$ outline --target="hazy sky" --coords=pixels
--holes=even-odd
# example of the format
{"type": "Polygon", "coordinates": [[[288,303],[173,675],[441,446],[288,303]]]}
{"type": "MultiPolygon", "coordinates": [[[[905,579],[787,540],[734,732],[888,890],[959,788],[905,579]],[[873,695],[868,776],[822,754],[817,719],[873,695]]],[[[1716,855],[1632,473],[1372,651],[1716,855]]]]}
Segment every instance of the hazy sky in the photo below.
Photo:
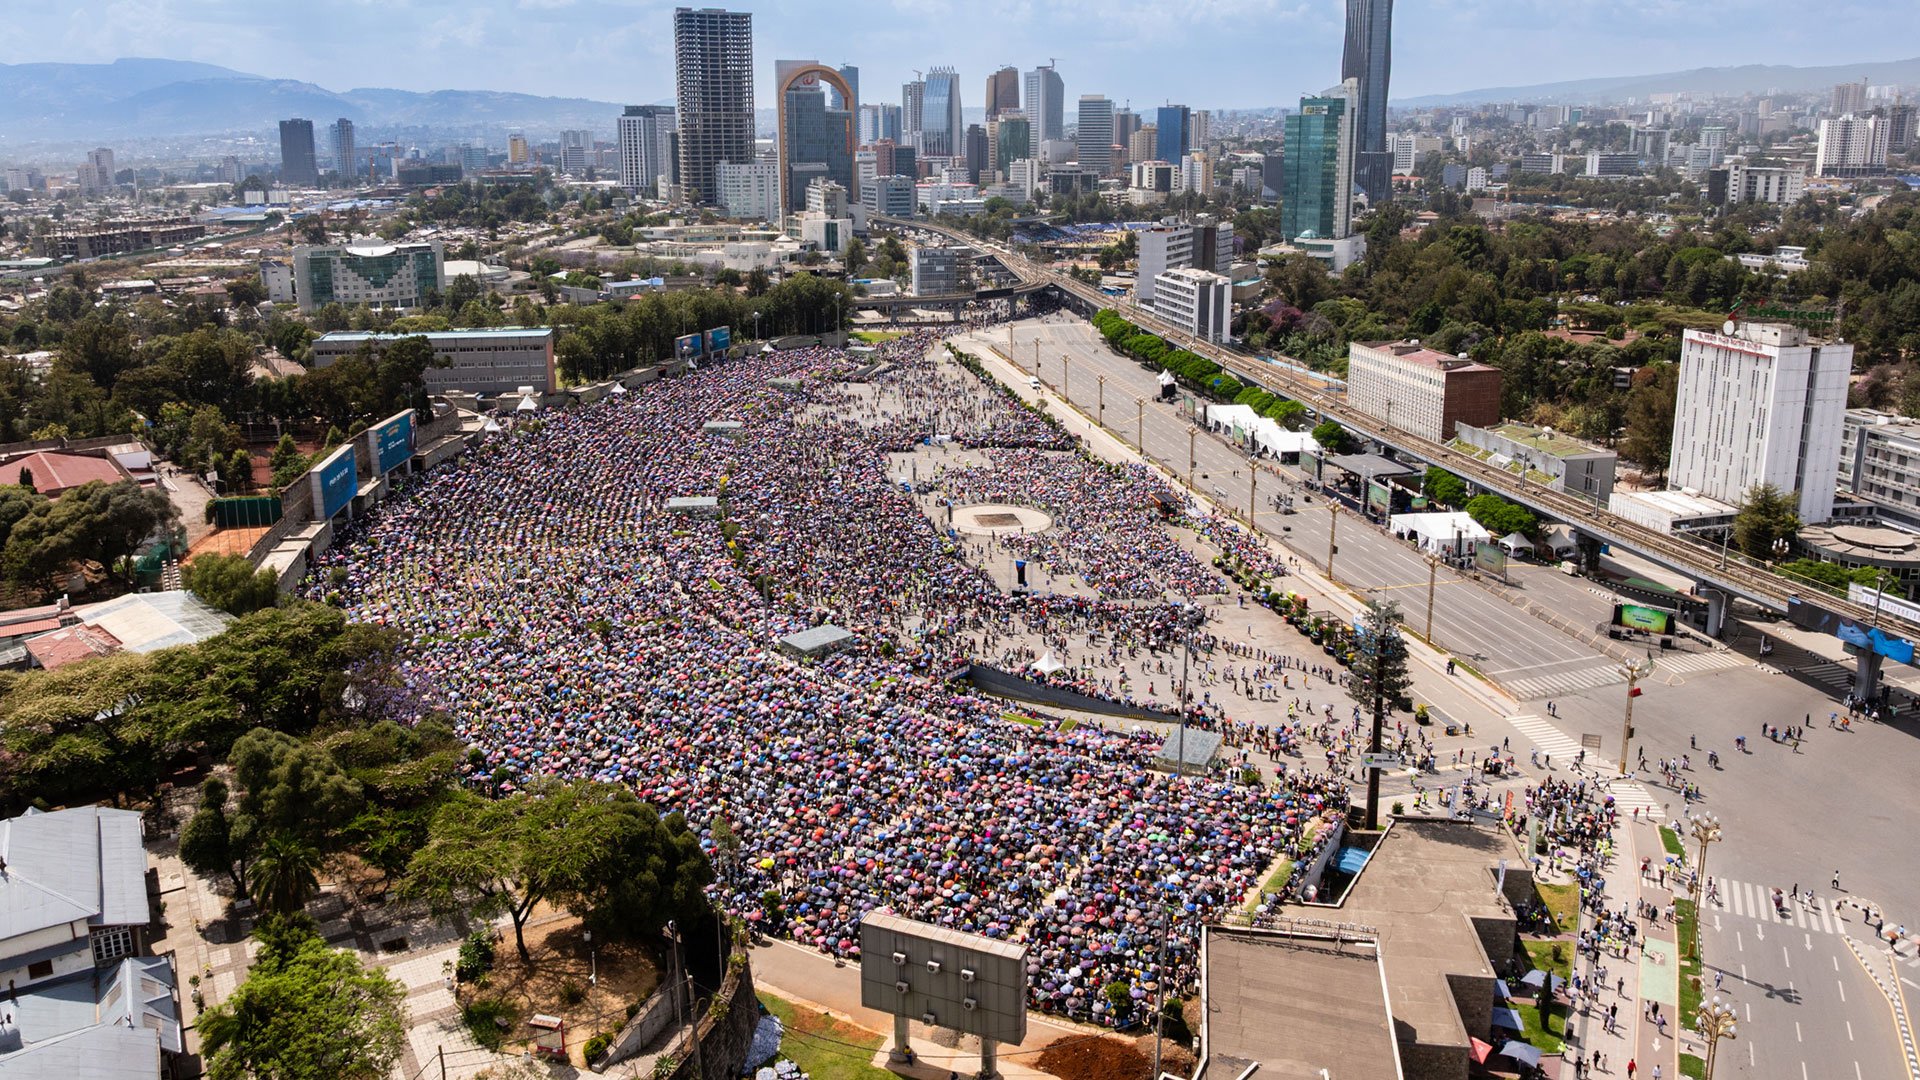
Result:
{"type": "MultiPolygon", "coordinates": [[[[671,13],[676,3],[651,0],[0,0],[0,62],[103,61],[128,55],[191,59],[340,90],[366,86],[411,89],[497,89],[628,102],[666,101],[672,97],[671,13]]],[[[1337,81],[1344,0],[851,0],[741,0],[726,7],[754,12],[760,104],[768,107],[772,65],[776,58],[811,58],[861,67],[863,100],[894,100],[914,67],[955,66],[961,73],[964,105],[978,106],[986,73],[1008,63],[1025,70],[1056,56],[1070,98],[1095,91],[1144,109],[1167,100],[1214,108],[1286,104],[1337,81]]],[[[1909,0],[1723,0],[1711,4],[1688,0],[1401,0],[1395,19],[1394,97],[1585,77],[1752,63],[1811,65],[1900,58],[1919,51],[1920,6],[1909,0]]]]}

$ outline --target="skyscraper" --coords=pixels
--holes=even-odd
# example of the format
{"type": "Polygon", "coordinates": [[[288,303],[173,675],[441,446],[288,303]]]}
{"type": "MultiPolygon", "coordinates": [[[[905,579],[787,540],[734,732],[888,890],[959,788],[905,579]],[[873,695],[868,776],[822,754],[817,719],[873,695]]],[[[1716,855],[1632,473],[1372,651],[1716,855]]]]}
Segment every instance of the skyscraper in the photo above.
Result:
{"type": "Polygon", "coordinates": [[[1009,173],[1013,162],[1034,157],[1031,122],[1024,114],[1013,112],[1003,112],[998,119],[993,151],[993,166],[1004,173],[1009,173]]]}
{"type": "Polygon", "coordinates": [[[1320,239],[1339,239],[1349,235],[1353,178],[1353,115],[1358,92],[1356,80],[1348,79],[1339,87],[1328,90],[1322,96],[1302,98],[1298,112],[1285,118],[1285,187],[1281,210],[1282,237],[1289,242],[1309,233],[1320,239]]]}
{"type": "MultiPolygon", "coordinates": [[[[847,110],[829,107],[825,88],[816,75],[803,75],[785,91],[781,114],[782,129],[778,132],[781,156],[789,175],[782,177],[783,211],[798,210],[805,205],[808,182],[817,177],[836,182],[849,191],[854,190],[852,116],[847,110]]],[[[807,62],[782,62],[804,67],[807,62]]],[[[776,74],[778,84],[787,80],[776,74]]]]}
{"type": "Polygon", "coordinates": [[[1374,205],[1391,200],[1393,161],[1386,144],[1386,120],[1390,73],[1392,0],[1347,0],[1347,18],[1341,79],[1358,81],[1358,99],[1354,111],[1354,178],[1374,205]]]}
{"type": "Polygon", "coordinates": [[[583,130],[563,130],[560,134],[560,162],[562,171],[571,175],[584,175],[593,162],[593,140],[590,132],[583,130]]]}
{"type": "Polygon", "coordinates": [[[94,193],[110,190],[115,184],[116,171],[114,152],[109,148],[102,147],[88,152],[86,161],[77,172],[77,179],[83,192],[94,193]]]}
{"type": "Polygon", "coordinates": [[[980,183],[983,175],[989,168],[989,142],[984,126],[979,124],[970,124],[965,128],[964,147],[966,167],[970,182],[980,183]]]}
{"type": "Polygon", "coordinates": [[[837,70],[852,92],[855,100],[851,102],[846,101],[837,88],[828,87],[829,99],[828,103],[830,108],[846,111],[850,113],[854,112],[860,98],[859,67],[844,63],[837,70]]]}
{"type": "Polygon", "coordinates": [[[992,120],[1002,113],[1020,109],[1020,73],[1015,67],[1005,67],[988,76],[984,102],[986,119],[992,120]]]}
{"type": "Polygon", "coordinates": [[[1052,65],[1046,65],[1027,73],[1026,77],[1024,110],[1035,127],[1035,143],[1064,138],[1064,85],[1060,76],[1052,65]]]}
{"type": "Polygon", "coordinates": [[[1083,167],[1095,169],[1101,176],[1111,172],[1113,165],[1113,103],[1104,96],[1090,94],[1079,97],[1076,144],[1078,163],[1083,167]]]}
{"type": "Polygon", "coordinates": [[[901,119],[902,111],[899,105],[888,103],[860,104],[858,120],[857,140],[860,145],[867,146],[885,139],[897,143],[901,141],[902,125],[901,119]]]}
{"type": "Polygon", "coordinates": [[[902,145],[918,147],[923,124],[925,105],[926,84],[923,79],[903,84],[900,129],[896,141],[902,145]]]}
{"type": "Polygon", "coordinates": [[[1832,89],[1829,113],[1835,116],[1843,116],[1866,111],[1867,85],[1866,81],[1836,84],[1832,89]]]}
{"type": "Polygon", "coordinates": [[[752,14],[714,9],[677,8],[675,14],[676,95],[680,134],[680,182],[695,200],[711,202],[717,198],[716,167],[722,161],[745,164],[755,160],[752,14]]]}
{"type": "Polygon", "coordinates": [[[1155,156],[1158,160],[1177,164],[1191,147],[1191,114],[1189,108],[1183,105],[1166,105],[1158,108],[1156,120],[1157,131],[1155,156]]]}
{"type": "Polygon", "coordinates": [[[958,75],[952,67],[936,67],[926,74],[921,128],[921,150],[924,156],[951,157],[964,154],[961,97],[958,75]]]}
{"type": "Polygon", "coordinates": [[[530,158],[527,141],[523,133],[514,132],[509,135],[508,161],[510,165],[528,164],[530,158]]]}
{"type": "Polygon", "coordinates": [[[345,179],[352,179],[356,174],[355,157],[356,151],[354,125],[351,120],[343,117],[338,119],[331,127],[331,134],[333,162],[336,173],[345,179]]]}
{"type": "Polygon", "coordinates": [[[287,184],[312,187],[318,184],[318,177],[313,126],[311,120],[295,118],[279,122],[281,158],[281,180],[287,184]]]}
{"type": "Polygon", "coordinates": [[[664,195],[660,188],[660,179],[664,176],[669,184],[674,170],[672,134],[675,128],[675,109],[667,106],[644,105],[626,107],[618,122],[618,137],[621,185],[631,192],[651,192],[664,195]]]}

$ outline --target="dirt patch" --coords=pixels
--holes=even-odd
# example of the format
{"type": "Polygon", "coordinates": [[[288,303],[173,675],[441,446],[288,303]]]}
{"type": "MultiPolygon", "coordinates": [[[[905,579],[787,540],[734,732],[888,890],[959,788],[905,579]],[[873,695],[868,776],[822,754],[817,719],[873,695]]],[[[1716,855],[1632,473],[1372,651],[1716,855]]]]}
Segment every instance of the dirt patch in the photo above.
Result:
{"type": "Polygon", "coordinates": [[[541,916],[525,931],[532,962],[522,961],[509,929],[496,944],[496,963],[483,984],[462,987],[462,1002],[478,997],[503,999],[512,1009],[514,1024],[505,1041],[515,1052],[534,1035],[524,1022],[536,1012],[559,1016],[567,1022],[566,1046],[578,1065],[583,1045],[597,1031],[617,1031],[625,1022],[627,1005],[649,997],[659,981],[659,972],[647,950],[631,942],[597,942],[591,953],[576,919],[564,915],[548,922],[541,916]],[[597,972],[597,987],[589,978],[597,972]]]}
{"type": "Polygon", "coordinates": [[[1043,1051],[1035,1063],[1041,1070],[1065,1080],[1149,1080],[1151,1065],[1150,1058],[1128,1041],[1113,1037],[1066,1036],[1051,1043],[1043,1051]]]}

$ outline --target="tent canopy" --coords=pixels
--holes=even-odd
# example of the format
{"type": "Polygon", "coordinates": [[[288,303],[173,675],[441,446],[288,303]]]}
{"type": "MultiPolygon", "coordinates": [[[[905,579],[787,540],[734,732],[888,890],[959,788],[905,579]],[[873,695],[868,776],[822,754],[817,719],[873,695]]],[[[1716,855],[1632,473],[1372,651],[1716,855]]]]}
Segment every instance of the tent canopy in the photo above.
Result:
{"type": "Polygon", "coordinates": [[[1524,1024],[1516,1010],[1501,1006],[1496,1006],[1492,1011],[1492,1024],[1495,1029],[1505,1029],[1518,1032],[1524,1031],[1524,1024]]]}
{"type": "Polygon", "coordinates": [[[1050,649],[1031,665],[1032,670],[1037,671],[1044,675],[1050,675],[1063,669],[1067,666],[1054,657],[1050,649]]]}
{"type": "Polygon", "coordinates": [[[1500,544],[1507,549],[1509,553],[1517,553],[1524,550],[1533,550],[1533,542],[1523,534],[1516,532],[1500,539],[1500,544]]]}

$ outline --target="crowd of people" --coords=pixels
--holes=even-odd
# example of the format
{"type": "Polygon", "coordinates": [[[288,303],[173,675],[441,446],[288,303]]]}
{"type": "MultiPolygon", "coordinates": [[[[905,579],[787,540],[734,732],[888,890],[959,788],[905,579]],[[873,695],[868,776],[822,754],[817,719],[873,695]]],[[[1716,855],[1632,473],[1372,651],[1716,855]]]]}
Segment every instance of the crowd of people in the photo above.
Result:
{"type": "Polygon", "coordinates": [[[1004,707],[944,678],[956,663],[1054,643],[1135,656],[1173,640],[1180,608],[1139,598],[1198,590],[1219,579],[1147,521],[1140,475],[1049,450],[994,450],[991,469],[956,470],[943,480],[956,495],[1016,497],[1024,481],[1068,477],[1028,496],[1068,525],[1054,557],[1090,581],[1095,597],[1008,591],[961,558],[956,542],[898,479],[900,444],[947,434],[962,442],[1034,434],[1020,407],[979,385],[963,395],[934,339],[922,332],[880,346],[870,380],[897,415],[847,415],[846,355],[825,347],[758,354],[568,411],[541,414],[426,476],[413,479],[316,561],[309,591],[344,605],[355,619],[398,627],[412,640],[403,669],[417,695],[445,713],[479,753],[474,779],[508,793],[543,775],[619,782],[700,831],[717,862],[719,902],[763,929],[844,957],[857,955],[860,919],[882,905],[908,917],[1029,944],[1034,1006],[1119,1027],[1145,1015],[1142,986],[1164,975],[1190,986],[1201,922],[1241,903],[1277,857],[1311,858],[1316,819],[1343,813],[1349,798],[1343,780],[1295,768],[1282,784],[1249,784],[1234,768],[1178,778],[1149,770],[1158,735],[1094,726],[1028,725],[1003,718],[1004,707]],[[828,622],[852,632],[852,646],[811,662],[781,652],[780,638],[828,622]],[[669,499],[719,495],[718,516],[674,512],[669,499]],[[717,844],[712,827],[724,819],[738,846],[717,844]],[[737,431],[707,431],[714,419],[741,420],[737,431]],[[1163,960],[1158,926],[1171,923],[1163,960]]]}

